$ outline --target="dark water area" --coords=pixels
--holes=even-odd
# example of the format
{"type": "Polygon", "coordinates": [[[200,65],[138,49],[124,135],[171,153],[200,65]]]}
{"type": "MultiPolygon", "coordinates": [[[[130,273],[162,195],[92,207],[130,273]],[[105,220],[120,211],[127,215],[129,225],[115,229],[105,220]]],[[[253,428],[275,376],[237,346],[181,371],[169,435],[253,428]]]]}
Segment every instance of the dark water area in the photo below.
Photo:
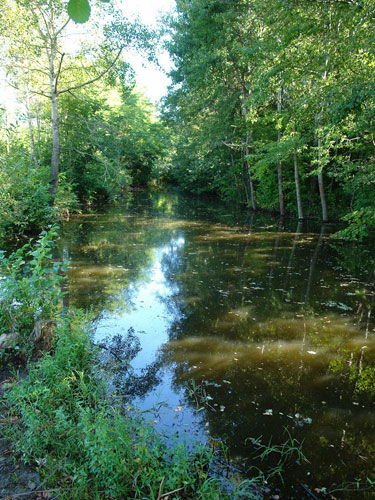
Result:
{"type": "Polygon", "coordinates": [[[67,298],[71,307],[92,311],[96,342],[112,339],[112,348],[129,359],[133,370],[131,379],[121,364],[112,373],[113,387],[129,406],[143,413],[159,432],[167,436],[176,435],[178,440],[225,441],[230,457],[244,474],[256,474],[255,465],[273,474],[269,484],[279,489],[279,498],[375,498],[374,490],[367,489],[375,478],[375,342],[374,285],[375,247],[334,240],[330,237],[332,228],[251,213],[210,200],[186,197],[176,193],[135,193],[125,204],[94,213],[77,215],[64,224],[60,246],[61,255],[70,260],[67,298]],[[274,452],[259,460],[263,445],[274,445],[274,452]]]}

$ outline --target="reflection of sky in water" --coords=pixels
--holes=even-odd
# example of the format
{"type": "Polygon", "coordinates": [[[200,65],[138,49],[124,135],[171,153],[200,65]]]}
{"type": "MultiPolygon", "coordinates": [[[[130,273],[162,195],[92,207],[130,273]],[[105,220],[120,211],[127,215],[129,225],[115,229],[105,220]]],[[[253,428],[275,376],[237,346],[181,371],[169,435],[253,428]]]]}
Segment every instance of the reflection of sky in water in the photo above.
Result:
{"type": "MultiPolygon", "coordinates": [[[[171,238],[169,245],[153,249],[154,259],[145,279],[140,282],[131,283],[129,287],[131,299],[130,309],[117,316],[105,315],[98,323],[95,336],[98,342],[114,332],[121,331],[125,332],[132,326],[141,344],[141,350],[131,363],[135,375],[140,374],[142,369],[153,361],[158,356],[160,348],[168,341],[168,330],[172,322],[179,319],[168,309],[165,300],[173,295],[174,291],[166,281],[162,268],[162,261],[164,256],[172,257],[176,250],[185,244],[185,237],[171,238]]],[[[144,412],[149,410],[150,419],[158,431],[169,435],[177,431],[182,441],[185,429],[202,440],[204,435],[201,429],[201,417],[189,407],[184,405],[184,396],[181,391],[177,392],[172,388],[173,374],[169,369],[163,369],[163,377],[161,383],[156,386],[153,391],[146,393],[144,397],[135,399],[133,403],[138,410],[144,412]]]]}

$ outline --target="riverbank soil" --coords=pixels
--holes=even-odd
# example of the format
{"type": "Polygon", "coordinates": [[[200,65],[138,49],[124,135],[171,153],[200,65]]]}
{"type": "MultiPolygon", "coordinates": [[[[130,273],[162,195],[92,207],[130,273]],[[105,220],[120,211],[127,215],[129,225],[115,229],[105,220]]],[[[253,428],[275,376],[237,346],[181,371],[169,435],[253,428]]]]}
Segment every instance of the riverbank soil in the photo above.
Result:
{"type": "Polygon", "coordinates": [[[35,491],[41,487],[41,479],[39,474],[30,466],[24,464],[12,451],[10,442],[6,440],[2,432],[7,412],[7,408],[5,404],[4,397],[6,390],[10,387],[11,375],[7,370],[0,372],[0,500],[12,500],[16,499],[29,500],[33,500],[37,498],[46,498],[41,491],[35,491]]]}

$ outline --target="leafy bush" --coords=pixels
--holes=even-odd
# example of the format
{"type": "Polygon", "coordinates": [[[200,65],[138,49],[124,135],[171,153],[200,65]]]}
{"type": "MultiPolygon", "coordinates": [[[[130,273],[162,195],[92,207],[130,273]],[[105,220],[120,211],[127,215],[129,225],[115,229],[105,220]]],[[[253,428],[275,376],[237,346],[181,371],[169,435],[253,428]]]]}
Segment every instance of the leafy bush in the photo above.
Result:
{"type": "Polygon", "coordinates": [[[59,177],[59,182],[58,189],[55,200],[55,208],[58,215],[62,216],[66,216],[71,213],[79,211],[80,204],[77,195],[74,190],[74,186],[66,180],[66,176],[65,173],[61,173],[59,177]]]}
{"type": "Polygon", "coordinates": [[[375,228],[375,207],[365,207],[354,211],[350,213],[343,217],[343,220],[349,224],[347,228],[337,232],[333,235],[336,237],[339,237],[350,240],[358,240],[360,241],[366,238],[371,234],[375,228]]]}
{"type": "Polygon", "coordinates": [[[53,241],[57,236],[57,227],[53,226],[47,231],[43,231],[35,244],[28,243],[7,257],[4,252],[0,252],[0,333],[18,333],[20,346],[24,350],[29,350],[31,342],[31,334],[33,327],[37,321],[54,320],[56,317],[61,296],[60,284],[64,278],[58,274],[63,267],[60,262],[53,262],[52,257],[53,241]]]}
{"type": "Polygon", "coordinates": [[[48,169],[41,167],[37,167],[31,166],[29,161],[25,159],[27,154],[21,151],[2,158],[0,166],[0,211],[2,215],[0,222],[0,233],[4,236],[21,234],[41,228],[45,227],[52,222],[55,213],[49,204],[50,200],[48,178],[48,169]]]}

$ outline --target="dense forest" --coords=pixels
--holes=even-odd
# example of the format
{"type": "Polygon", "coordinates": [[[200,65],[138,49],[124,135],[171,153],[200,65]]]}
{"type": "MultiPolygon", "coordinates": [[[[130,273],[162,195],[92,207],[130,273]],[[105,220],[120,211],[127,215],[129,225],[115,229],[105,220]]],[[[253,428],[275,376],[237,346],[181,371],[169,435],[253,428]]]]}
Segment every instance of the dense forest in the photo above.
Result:
{"type": "Polygon", "coordinates": [[[165,103],[165,117],[173,131],[174,151],[168,173],[182,186],[195,192],[215,192],[230,200],[239,199],[253,209],[265,209],[285,214],[295,214],[300,219],[310,216],[319,217],[324,221],[342,218],[352,224],[341,234],[355,238],[365,236],[374,226],[374,54],[374,3],[370,1],[309,1],[299,0],[267,2],[262,0],[229,2],[224,0],[177,0],[177,13],[171,20],[171,39],[168,45],[175,67],[172,73],[173,84],[165,103]]]}
{"type": "Polygon", "coordinates": [[[120,57],[124,51],[133,48],[151,60],[155,57],[154,47],[155,34],[136,21],[131,22],[109,4],[100,2],[92,10],[90,19],[86,24],[77,25],[69,18],[64,2],[58,1],[9,2],[2,2],[0,27],[2,67],[9,86],[14,89],[19,104],[18,113],[6,106],[1,109],[0,196],[1,218],[0,227],[3,234],[17,234],[46,226],[56,214],[62,215],[76,211],[83,205],[97,201],[114,201],[130,186],[145,186],[149,180],[153,161],[160,156],[163,149],[163,127],[157,119],[154,107],[135,88],[133,69],[120,57]],[[108,23],[100,22],[103,17],[108,23]]]}

